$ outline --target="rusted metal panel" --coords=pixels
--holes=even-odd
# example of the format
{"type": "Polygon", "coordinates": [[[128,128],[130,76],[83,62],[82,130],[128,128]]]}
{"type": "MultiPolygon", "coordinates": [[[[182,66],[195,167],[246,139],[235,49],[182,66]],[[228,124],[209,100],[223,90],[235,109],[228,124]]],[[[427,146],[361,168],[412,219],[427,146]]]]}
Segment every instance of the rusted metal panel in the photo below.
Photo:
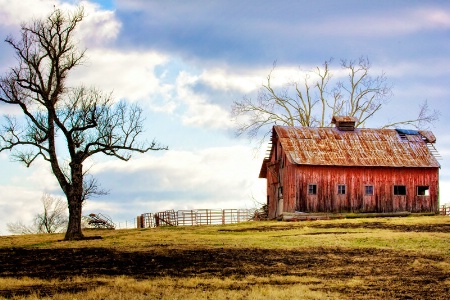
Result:
{"type": "Polygon", "coordinates": [[[430,131],[419,130],[418,132],[430,143],[434,143],[436,142],[436,138],[432,132],[430,131]]]}

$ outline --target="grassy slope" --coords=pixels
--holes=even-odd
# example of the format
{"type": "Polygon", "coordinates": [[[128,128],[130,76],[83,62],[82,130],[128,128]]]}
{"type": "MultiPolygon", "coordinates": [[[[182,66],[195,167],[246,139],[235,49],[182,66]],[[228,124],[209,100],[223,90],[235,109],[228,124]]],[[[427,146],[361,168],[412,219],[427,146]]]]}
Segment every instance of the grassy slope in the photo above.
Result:
{"type": "MultiPolygon", "coordinates": [[[[80,249],[106,249],[120,253],[143,253],[143,257],[148,256],[149,264],[154,260],[150,257],[170,253],[180,254],[206,250],[220,254],[235,253],[244,257],[234,271],[219,273],[200,261],[192,264],[191,276],[184,274],[175,276],[162,272],[160,276],[139,276],[139,269],[134,277],[127,273],[117,272],[110,276],[104,273],[69,276],[62,278],[45,278],[35,275],[28,277],[20,275],[0,273],[0,295],[13,296],[17,299],[35,299],[47,296],[57,299],[65,299],[69,297],[76,299],[146,299],[150,298],[165,299],[296,299],[342,299],[410,298],[420,298],[424,295],[420,289],[416,295],[406,286],[402,286],[402,273],[411,278],[411,282],[423,282],[416,288],[435,289],[434,298],[438,298],[442,291],[450,290],[450,221],[448,216],[374,219],[347,219],[324,221],[310,221],[294,223],[278,222],[255,222],[223,226],[187,227],[168,227],[152,229],[104,231],[85,231],[86,236],[102,235],[103,239],[77,242],[62,242],[63,234],[0,237],[0,249],[29,249],[58,251],[80,249]],[[267,264],[267,268],[260,272],[255,261],[246,259],[245,253],[259,253],[255,249],[271,250],[263,264],[267,264]],[[294,258],[305,255],[311,258],[307,264],[300,263],[294,258]],[[272,255],[291,255],[290,261],[272,255]],[[439,277],[440,287],[437,282],[427,283],[435,277],[439,277]],[[390,293],[385,291],[391,285],[395,292],[390,293]],[[383,266],[392,269],[389,273],[383,266]],[[399,273],[398,268],[406,268],[399,273]],[[377,268],[377,259],[381,264],[377,268]]],[[[442,299],[446,299],[448,294],[442,293],[442,299]]],[[[220,260],[220,256],[212,259],[220,260]]]]}

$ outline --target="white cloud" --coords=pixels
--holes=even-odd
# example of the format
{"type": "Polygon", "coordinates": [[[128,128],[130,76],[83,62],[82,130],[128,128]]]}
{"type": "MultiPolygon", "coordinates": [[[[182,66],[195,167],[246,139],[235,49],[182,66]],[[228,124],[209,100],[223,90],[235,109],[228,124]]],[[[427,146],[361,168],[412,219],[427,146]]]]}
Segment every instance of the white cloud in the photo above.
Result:
{"type": "Polygon", "coordinates": [[[264,71],[258,70],[246,70],[242,72],[229,72],[228,70],[215,68],[203,71],[199,78],[204,82],[213,88],[219,90],[232,90],[239,91],[244,93],[248,93],[253,91],[259,89],[263,81],[264,77],[264,71]]]}
{"type": "MultiPolygon", "coordinates": [[[[100,45],[115,38],[119,32],[121,26],[120,22],[116,19],[113,11],[104,10],[97,4],[86,1],[80,1],[78,5],[84,8],[85,17],[78,28],[78,35],[83,44],[96,45],[100,45]]],[[[61,8],[63,11],[74,12],[77,6],[69,3],[56,0],[24,0],[18,1],[0,0],[0,25],[15,27],[19,27],[24,22],[29,22],[33,20],[42,19],[48,16],[55,8],[61,8]]]]}
{"type": "Polygon", "coordinates": [[[417,21],[414,27],[417,29],[450,29],[450,11],[436,8],[432,7],[416,9],[411,12],[411,19],[417,21]]]}
{"type": "Polygon", "coordinates": [[[230,117],[229,112],[218,105],[210,103],[209,100],[205,96],[197,94],[192,90],[192,86],[199,81],[199,77],[182,71],[177,78],[176,83],[177,98],[181,101],[186,104],[187,108],[182,117],[183,124],[187,125],[212,128],[217,129],[219,128],[224,129],[231,128],[233,124],[230,117]]]}
{"type": "Polygon", "coordinates": [[[78,33],[85,44],[90,45],[101,45],[116,38],[119,33],[121,28],[121,24],[115,17],[115,12],[107,10],[102,10],[98,4],[94,4],[87,1],[81,1],[80,5],[84,8],[85,17],[78,29],[78,33]]]}
{"type": "MultiPolygon", "coordinates": [[[[152,102],[151,108],[156,111],[171,112],[176,108],[175,103],[170,101],[171,86],[161,83],[154,73],[156,67],[169,61],[166,55],[152,51],[124,51],[107,48],[107,44],[116,38],[121,28],[121,24],[116,18],[113,11],[104,10],[97,4],[86,1],[80,1],[79,4],[84,7],[85,17],[78,27],[76,39],[80,40],[79,46],[82,50],[87,44],[86,60],[85,64],[74,69],[70,76],[69,85],[83,84],[87,86],[93,86],[107,93],[112,91],[115,99],[126,99],[130,101],[147,101],[152,102]]],[[[35,18],[42,18],[46,16],[56,7],[69,11],[74,11],[76,5],[49,0],[38,0],[10,1],[0,0],[0,24],[19,26],[21,22],[29,21],[35,18]]]]}
{"type": "Polygon", "coordinates": [[[48,13],[52,11],[53,7],[60,7],[61,5],[60,1],[54,0],[26,0],[16,1],[4,0],[0,0],[0,25],[9,26],[19,26],[22,22],[27,22],[34,19],[39,19],[48,15],[48,13]]]}
{"type": "MultiPolygon", "coordinates": [[[[233,128],[235,124],[230,115],[230,108],[233,100],[246,95],[255,96],[256,92],[261,88],[263,84],[267,84],[267,75],[271,75],[271,86],[274,88],[279,88],[291,82],[295,81],[302,84],[307,75],[312,85],[317,76],[311,72],[315,67],[308,66],[308,70],[293,66],[279,66],[273,70],[260,68],[243,70],[233,70],[222,68],[205,69],[199,74],[192,74],[186,71],[181,71],[176,80],[176,95],[174,100],[178,101],[186,106],[186,110],[181,113],[181,117],[183,124],[191,126],[202,127],[217,129],[228,129],[233,128]],[[215,93],[210,91],[225,92],[230,98],[225,100],[226,102],[221,105],[217,104],[218,100],[213,98],[215,93]],[[211,91],[195,90],[198,84],[209,87],[211,91]]],[[[332,69],[334,79],[348,75],[338,67],[332,69]]]]}
{"type": "Polygon", "coordinates": [[[13,186],[4,186],[0,185],[0,189],[2,190],[2,199],[0,203],[2,208],[0,211],[0,218],[2,221],[0,224],[0,235],[10,234],[7,230],[6,223],[13,223],[20,221],[25,224],[30,224],[33,220],[34,215],[38,212],[40,203],[39,200],[42,194],[42,191],[30,190],[23,190],[22,188],[13,186]]]}
{"type": "Polygon", "coordinates": [[[159,193],[163,195],[175,190],[177,194],[177,202],[183,201],[200,192],[211,200],[216,201],[240,201],[248,199],[249,195],[260,190],[262,180],[257,180],[261,163],[260,159],[254,158],[252,148],[241,146],[233,146],[231,147],[215,147],[192,151],[171,150],[164,152],[162,156],[146,155],[126,163],[115,160],[95,165],[94,175],[105,176],[107,173],[109,178],[116,178],[116,181],[129,180],[125,186],[115,185],[114,189],[124,188],[128,190],[139,189],[141,193],[159,193]]]}
{"type": "Polygon", "coordinates": [[[19,185],[24,184],[24,180],[29,187],[34,187],[42,191],[49,191],[60,190],[60,187],[55,177],[55,176],[51,170],[50,164],[42,159],[37,159],[32,165],[31,167],[26,170],[26,177],[15,178],[12,183],[19,185]]]}
{"type": "Polygon", "coordinates": [[[130,101],[148,101],[153,103],[152,109],[156,111],[161,111],[170,112],[174,110],[176,105],[170,100],[173,87],[168,84],[163,84],[160,79],[155,74],[155,68],[165,64],[168,60],[167,56],[154,52],[125,52],[118,50],[95,48],[86,53],[88,61],[84,66],[80,66],[72,72],[71,85],[75,85],[82,84],[88,86],[93,86],[105,92],[113,92],[113,97],[117,99],[126,99],[130,101]]]}
{"type": "Polygon", "coordinates": [[[386,37],[389,36],[412,34],[423,31],[440,30],[446,30],[450,28],[450,11],[429,6],[423,6],[412,9],[407,9],[400,11],[395,10],[389,11],[381,11],[370,14],[364,14],[357,16],[353,15],[348,17],[329,18],[327,22],[322,22],[321,24],[313,23],[313,25],[305,25],[306,32],[310,32],[315,35],[352,36],[352,37],[359,36],[367,37],[382,36],[386,37]]]}

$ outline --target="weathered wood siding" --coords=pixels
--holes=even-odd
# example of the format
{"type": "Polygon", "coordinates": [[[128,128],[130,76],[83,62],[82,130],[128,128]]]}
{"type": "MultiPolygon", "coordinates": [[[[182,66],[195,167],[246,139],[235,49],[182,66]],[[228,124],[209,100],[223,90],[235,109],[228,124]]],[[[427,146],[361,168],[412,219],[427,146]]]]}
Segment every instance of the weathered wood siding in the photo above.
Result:
{"type": "Polygon", "coordinates": [[[402,211],[417,212],[438,212],[439,200],[439,164],[427,145],[433,144],[436,140],[432,132],[382,129],[365,129],[319,128],[274,126],[272,136],[272,145],[269,157],[264,160],[260,173],[260,178],[267,178],[267,198],[269,210],[269,217],[273,218],[283,213],[296,211],[309,212],[396,212],[402,211]],[[394,186],[405,186],[406,195],[394,195],[394,186]],[[308,193],[308,184],[316,184],[316,194],[308,193]],[[426,194],[418,195],[418,186],[427,187],[426,194]],[[365,186],[373,186],[373,194],[369,195],[365,193],[365,186]],[[345,194],[338,194],[338,185],[345,185],[345,194]]]}
{"type": "Polygon", "coordinates": [[[270,161],[267,165],[267,202],[269,214],[269,218],[274,218],[279,215],[285,210],[283,206],[284,202],[283,197],[280,198],[280,187],[282,187],[283,178],[284,172],[282,172],[286,158],[283,150],[279,141],[276,136],[273,139],[273,151],[271,151],[270,161]]]}
{"type": "MultiPolygon", "coordinates": [[[[401,168],[367,167],[302,166],[289,164],[280,169],[281,182],[272,185],[283,188],[283,211],[288,212],[300,211],[305,212],[396,212],[400,211],[421,212],[438,212],[438,168],[401,168]],[[406,196],[394,196],[394,185],[402,185],[406,187],[406,196]],[[417,186],[429,186],[428,196],[417,194],[417,186]],[[317,184],[317,195],[308,195],[308,184],[317,184]],[[373,195],[367,196],[364,191],[366,185],[373,186],[373,195]],[[337,185],[345,185],[346,193],[338,196],[337,185]]],[[[272,217],[280,214],[280,211],[272,211],[277,208],[273,204],[268,208],[273,210],[269,213],[272,217]]],[[[268,192],[269,197],[277,198],[277,190],[273,189],[268,192]]]]}

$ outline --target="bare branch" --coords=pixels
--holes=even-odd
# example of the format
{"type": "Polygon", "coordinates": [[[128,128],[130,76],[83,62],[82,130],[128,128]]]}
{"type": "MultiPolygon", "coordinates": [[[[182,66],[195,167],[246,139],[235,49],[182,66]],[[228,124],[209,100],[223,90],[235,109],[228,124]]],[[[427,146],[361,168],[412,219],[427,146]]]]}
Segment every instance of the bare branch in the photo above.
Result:
{"type": "Polygon", "coordinates": [[[97,196],[107,195],[109,194],[109,190],[105,190],[101,188],[99,183],[97,179],[96,179],[92,176],[87,176],[85,172],[85,174],[83,184],[83,192],[82,201],[84,202],[87,200],[97,196]]]}
{"type": "Polygon", "coordinates": [[[419,112],[417,117],[413,119],[395,122],[384,125],[382,128],[397,128],[400,126],[411,126],[417,129],[429,129],[435,122],[439,120],[441,113],[437,110],[430,110],[427,99],[424,102],[420,104],[419,108],[419,112]]]}
{"type": "MultiPolygon", "coordinates": [[[[316,127],[314,126],[326,127],[331,126],[332,116],[341,115],[352,116],[358,118],[357,127],[363,126],[388,103],[392,95],[392,85],[388,81],[385,72],[374,76],[371,72],[371,63],[367,57],[361,57],[356,60],[341,60],[340,66],[347,74],[346,80],[333,79],[331,68],[332,59],[325,61],[322,67],[318,67],[314,70],[305,74],[304,78],[298,81],[292,81],[282,86],[272,86],[272,79],[276,64],[267,77],[267,82],[261,87],[255,100],[245,96],[240,100],[232,102],[231,113],[236,123],[236,132],[238,136],[245,134],[250,140],[259,139],[260,146],[274,125],[316,127]],[[264,135],[259,135],[261,130],[264,135]]],[[[439,118],[439,112],[430,110],[426,101],[420,108],[419,115],[413,119],[391,123],[383,127],[390,127],[405,125],[423,128],[432,124],[439,118]]]]}

